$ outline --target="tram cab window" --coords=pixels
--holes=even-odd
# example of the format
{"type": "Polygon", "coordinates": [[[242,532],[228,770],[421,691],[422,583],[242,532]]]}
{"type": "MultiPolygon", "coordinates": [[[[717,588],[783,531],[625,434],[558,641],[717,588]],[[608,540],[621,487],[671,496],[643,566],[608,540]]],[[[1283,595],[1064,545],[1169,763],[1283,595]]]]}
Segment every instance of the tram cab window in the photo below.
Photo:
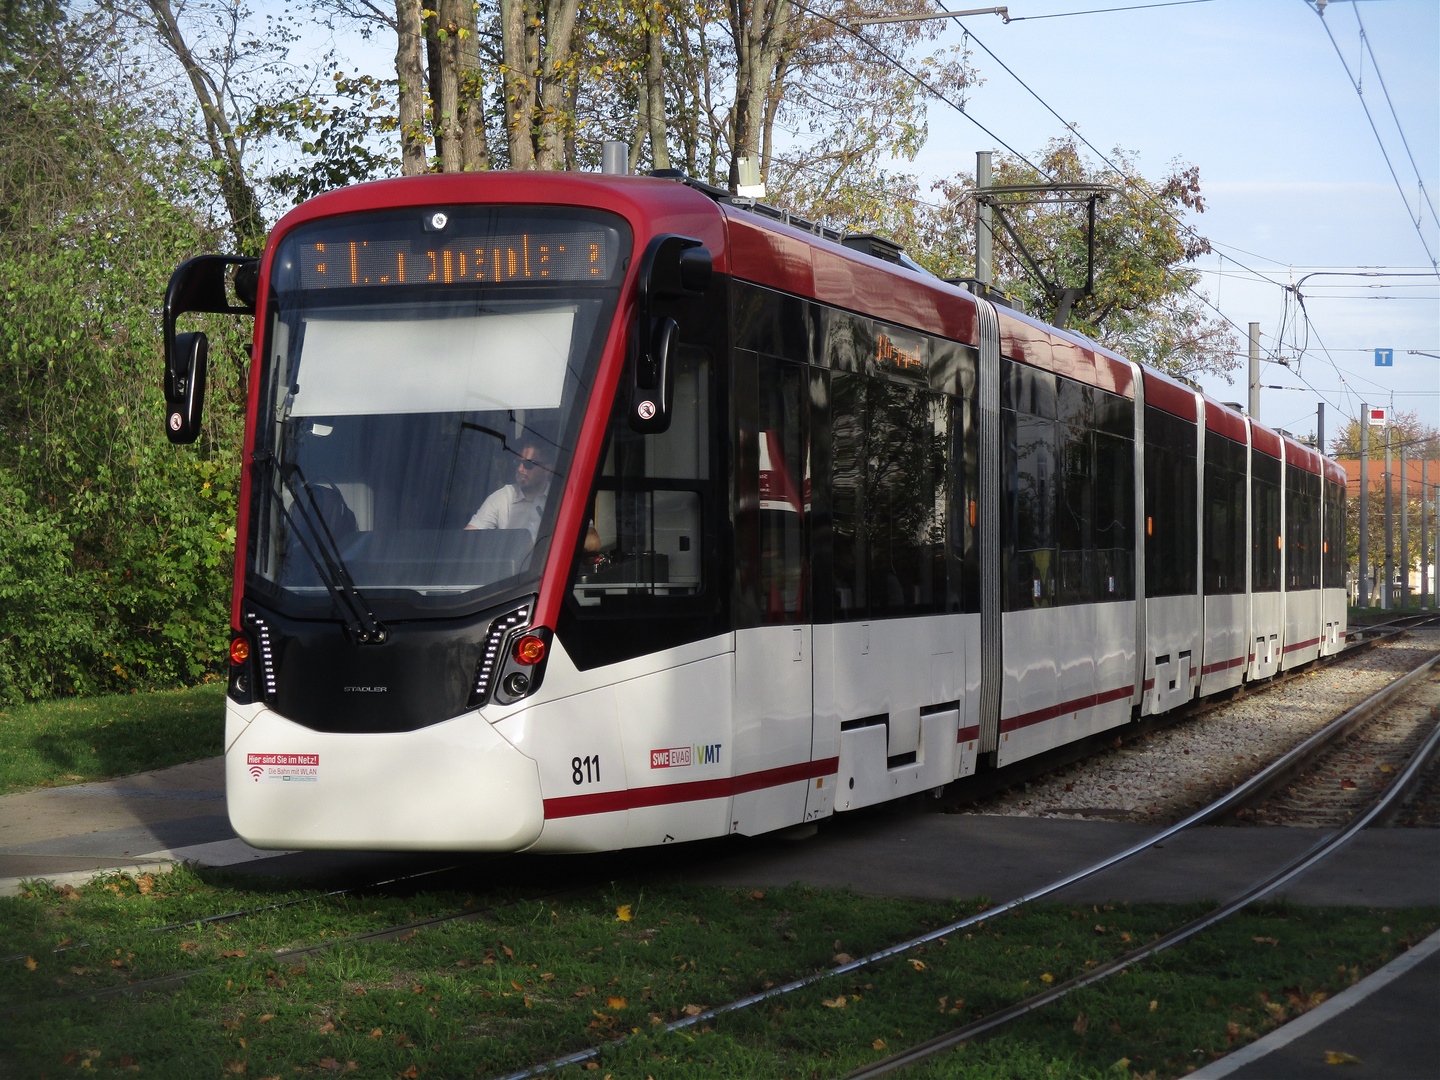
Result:
{"type": "Polygon", "coordinates": [[[717,631],[715,476],[718,472],[712,359],[707,351],[683,344],[676,353],[672,422],[666,432],[641,435],[630,428],[624,394],[618,395],[573,564],[568,597],[557,629],[576,664],[583,669],[699,639],[717,631]]]}
{"type": "Polygon", "coordinates": [[[1253,447],[1251,453],[1252,545],[1252,592],[1279,592],[1281,559],[1280,538],[1280,464],[1277,458],[1253,447]]]}

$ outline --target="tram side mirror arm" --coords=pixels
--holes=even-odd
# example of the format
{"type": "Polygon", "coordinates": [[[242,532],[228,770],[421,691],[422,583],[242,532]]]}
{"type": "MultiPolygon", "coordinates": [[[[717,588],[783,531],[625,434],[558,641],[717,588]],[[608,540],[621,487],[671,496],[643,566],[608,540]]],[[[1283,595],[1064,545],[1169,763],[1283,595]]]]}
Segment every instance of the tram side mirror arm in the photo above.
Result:
{"type": "Polygon", "coordinates": [[[630,428],[640,433],[658,433],[668,430],[672,413],[673,375],[671,360],[680,327],[673,314],[676,301],[684,297],[702,295],[708,289],[713,272],[712,254],[697,239],[668,234],[652,238],[642,257],[638,275],[637,322],[631,342],[630,428]]]}
{"type": "Polygon", "coordinates": [[[202,418],[208,356],[208,339],[204,333],[176,333],[177,318],[188,313],[255,314],[259,282],[259,260],[251,257],[223,255],[204,255],[187,261],[175,270],[166,289],[163,309],[165,429],[170,442],[178,444],[192,443],[198,437],[202,418]]]}

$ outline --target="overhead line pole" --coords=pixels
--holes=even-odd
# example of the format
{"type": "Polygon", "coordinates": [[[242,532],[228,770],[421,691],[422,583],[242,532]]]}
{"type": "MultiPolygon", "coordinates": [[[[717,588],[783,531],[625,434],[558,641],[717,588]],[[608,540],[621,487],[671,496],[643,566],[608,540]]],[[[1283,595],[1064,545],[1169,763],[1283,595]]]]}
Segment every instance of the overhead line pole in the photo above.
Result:
{"type": "Polygon", "coordinates": [[[1369,418],[1368,403],[1362,402],[1360,412],[1360,482],[1358,548],[1359,578],[1358,607],[1370,607],[1371,589],[1368,538],[1369,492],[1368,460],[1369,446],[1369,418]]]}

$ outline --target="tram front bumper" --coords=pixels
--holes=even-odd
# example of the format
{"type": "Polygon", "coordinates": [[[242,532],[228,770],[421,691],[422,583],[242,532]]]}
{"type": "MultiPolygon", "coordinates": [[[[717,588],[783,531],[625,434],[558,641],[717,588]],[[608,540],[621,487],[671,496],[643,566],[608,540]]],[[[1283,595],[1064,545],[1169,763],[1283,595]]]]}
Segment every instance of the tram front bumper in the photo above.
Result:
{"type": "Polygon", "coordinates": [[[540,834],[544,818],[538,768],[476,712],[410,732],[366,734],[316,732],[263,707],[238,706],[227,699],[226,746],[226,789],[230,821],[238,836],[255,847],[273,849],[419,850],[511,851],[529,846],[540,834]]]}

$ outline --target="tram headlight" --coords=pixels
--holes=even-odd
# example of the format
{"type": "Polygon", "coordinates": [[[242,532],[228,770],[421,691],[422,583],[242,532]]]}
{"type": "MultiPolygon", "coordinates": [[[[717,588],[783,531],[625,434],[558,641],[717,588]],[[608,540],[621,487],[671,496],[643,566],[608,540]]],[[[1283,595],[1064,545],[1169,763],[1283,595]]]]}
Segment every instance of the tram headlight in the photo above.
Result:
{"type": "Polygon", "coordinates": [[[522,672],[513,672],[504,679],[504,688],[507,694],[517,698],[525,695],[530,686],[529,676],[522,672]]]}
{"type": "Polygon", "coordinates": [[[533,665],[539,662],[544,658],[546,650],[546,643],[544,639],[534,634],[527,634],[516,641],[513,650],[514,659],[519,663],[526,665],[533,665]]]}

